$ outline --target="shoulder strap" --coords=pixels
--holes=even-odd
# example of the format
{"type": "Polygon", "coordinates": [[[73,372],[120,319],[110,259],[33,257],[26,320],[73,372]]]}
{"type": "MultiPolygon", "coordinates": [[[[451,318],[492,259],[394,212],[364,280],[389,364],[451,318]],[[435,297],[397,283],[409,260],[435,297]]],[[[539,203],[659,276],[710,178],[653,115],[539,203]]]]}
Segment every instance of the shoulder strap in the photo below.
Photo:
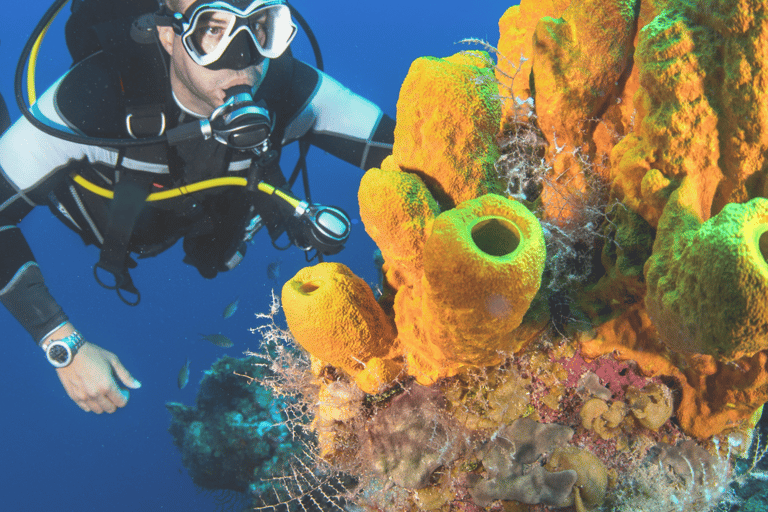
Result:
{"type": "Polygon", "coordinates": [[[166,110],[170,78],[165,57],[154,32],[146,34],[147,30],[156,31],[154,24],[146,26],[153,18],[145,16],[136,19],[122,19],[97,25],[94,30],[102,47],[118,65],[119,80],[125,108],[125,130],[132,138],[138,138],[162,135],[168,126],[169,114],[166,110]],[[146,37],[142,38],[133,35],[137,31],[146,37]]]}

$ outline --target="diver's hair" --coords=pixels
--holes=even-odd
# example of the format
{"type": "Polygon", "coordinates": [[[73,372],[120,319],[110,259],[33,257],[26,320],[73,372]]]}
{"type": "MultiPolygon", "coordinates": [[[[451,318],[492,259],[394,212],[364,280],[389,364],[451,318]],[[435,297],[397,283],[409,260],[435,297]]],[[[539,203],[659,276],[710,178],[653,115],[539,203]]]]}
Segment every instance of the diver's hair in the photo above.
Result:
{"type": "Polygon", "coordinates": [[[164,2],[168,8],[175,12],[180,12],[181,8],[182,0],[164,0],[164,2]]]}

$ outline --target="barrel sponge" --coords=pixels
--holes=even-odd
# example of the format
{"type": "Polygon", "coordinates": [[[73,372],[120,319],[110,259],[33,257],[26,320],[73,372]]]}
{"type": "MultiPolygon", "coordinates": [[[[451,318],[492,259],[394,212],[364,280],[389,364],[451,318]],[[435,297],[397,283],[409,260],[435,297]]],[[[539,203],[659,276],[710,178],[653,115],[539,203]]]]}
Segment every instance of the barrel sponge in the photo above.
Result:
{"type": "Polygon", "coordinates": [[[439,207],[423,182],[417,175],[401,171],[395,164],[393,157],[389,156],[383,161],[381,169],[373,168],[367,171],[361,180],[358,196],[360,207],[360,215],[367,232],[380,249],[389,269],[387,273],[387,282],[398,290],[402,284],[416,282],[423,273],[422,256],[428,225],[439,212],[439,207]]]}
{"type": "MultiPolygon", "coordinates": [[[[733,360],[768,348],[768,215],[768,199],[757,198],[743,204],[731,203],[696,229],[680,235],[674,243],[667,243],[672,247],[654,247],[654,256],[660,250],[666,253],[647,262],[645,272],[648,285],[646,304],[649,316],[656,326],[663,341],[673,350],[714,356],[722,360],[733,360]]],[[[675,228],[665,225],[663,216],[659,226],[659,231],[675,228]]]]}
{"type": "Polygon", "coordinates": [[[296,341],[312,355],[353,375],[362,369],[362,364],[374,357],[381,357],[387,355],[395,335],[392,324],[376,301],[370,288],[365,281],[354,275],[348,267],[339,263],[324,262],[301,270],[282,288],[282,300],[288,326],[296,341]]]}
{"type": "Polygon", "coordinates": [[[497,364],[501,353],[513,351],[510,334],[520,323],[540,285],[546,253],[542,229],[538,219],[520,203],[495,194],[488,194],[466,202],[436,217],[424,249],[424,270],[423,329],[428,342],[439,349],[443,357],[455,364],[482,366],[497,364]]]}

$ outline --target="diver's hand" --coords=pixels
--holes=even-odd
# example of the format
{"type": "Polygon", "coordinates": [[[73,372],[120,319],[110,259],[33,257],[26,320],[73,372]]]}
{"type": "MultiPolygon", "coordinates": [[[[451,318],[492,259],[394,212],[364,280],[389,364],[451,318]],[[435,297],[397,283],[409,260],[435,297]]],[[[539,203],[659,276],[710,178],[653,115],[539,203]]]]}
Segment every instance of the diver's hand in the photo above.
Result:
{"type": "Polygon", "coordinates": [[[87,412],[93,412],[99,414],[103,412],[112,413],[119,407],[123,407],[127,404],[129,397],[129,391],[119,387],[115,379],[119,378],[126,387],[137,390],[141,385],[139,381],[135,380],[121,363],[116,355],[98,346],[86,341],[74,357],[69,366],[55,369],[67,394],[80,408],[87,412]]]}

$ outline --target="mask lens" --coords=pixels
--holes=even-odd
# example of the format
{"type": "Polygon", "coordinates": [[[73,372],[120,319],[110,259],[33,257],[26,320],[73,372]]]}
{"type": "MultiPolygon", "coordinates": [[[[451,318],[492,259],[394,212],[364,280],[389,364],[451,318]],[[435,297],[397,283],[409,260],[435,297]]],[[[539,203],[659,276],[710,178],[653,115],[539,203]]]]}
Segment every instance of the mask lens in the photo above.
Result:
{"type": "Polygon", "coordinates": [[[187,51],[199,65],[210,66],[224,55],[230,45],[241,32],[247,32],[257,51],[264,58],[277,58],[285,51],[296,33],[296,27],[291,20],[290,11],[286,5],[280,4],[259,8],[254,11],[229,10],[213,5],[202,7],[192,14],[190,24],[182,36],[187,51]]]}
{"type": "Polygon", "coordinates": [[[268,14],[266,11],[262,11],[248,18],[248,25],[257,43],[257,47],[261,50],[267,47],[268,35],[268,14]]]}
{"type": "Polygon", "coordinates": [[[194,50],[201,59],[213,56],[219,56],[223,50],[222,45],[225,46],[229,43],[229,36],[235,21],[236,15],[222,11],[206,11],[201,13],[197,16],[194,24],[186,36],[188,43],[194,50]]]}

